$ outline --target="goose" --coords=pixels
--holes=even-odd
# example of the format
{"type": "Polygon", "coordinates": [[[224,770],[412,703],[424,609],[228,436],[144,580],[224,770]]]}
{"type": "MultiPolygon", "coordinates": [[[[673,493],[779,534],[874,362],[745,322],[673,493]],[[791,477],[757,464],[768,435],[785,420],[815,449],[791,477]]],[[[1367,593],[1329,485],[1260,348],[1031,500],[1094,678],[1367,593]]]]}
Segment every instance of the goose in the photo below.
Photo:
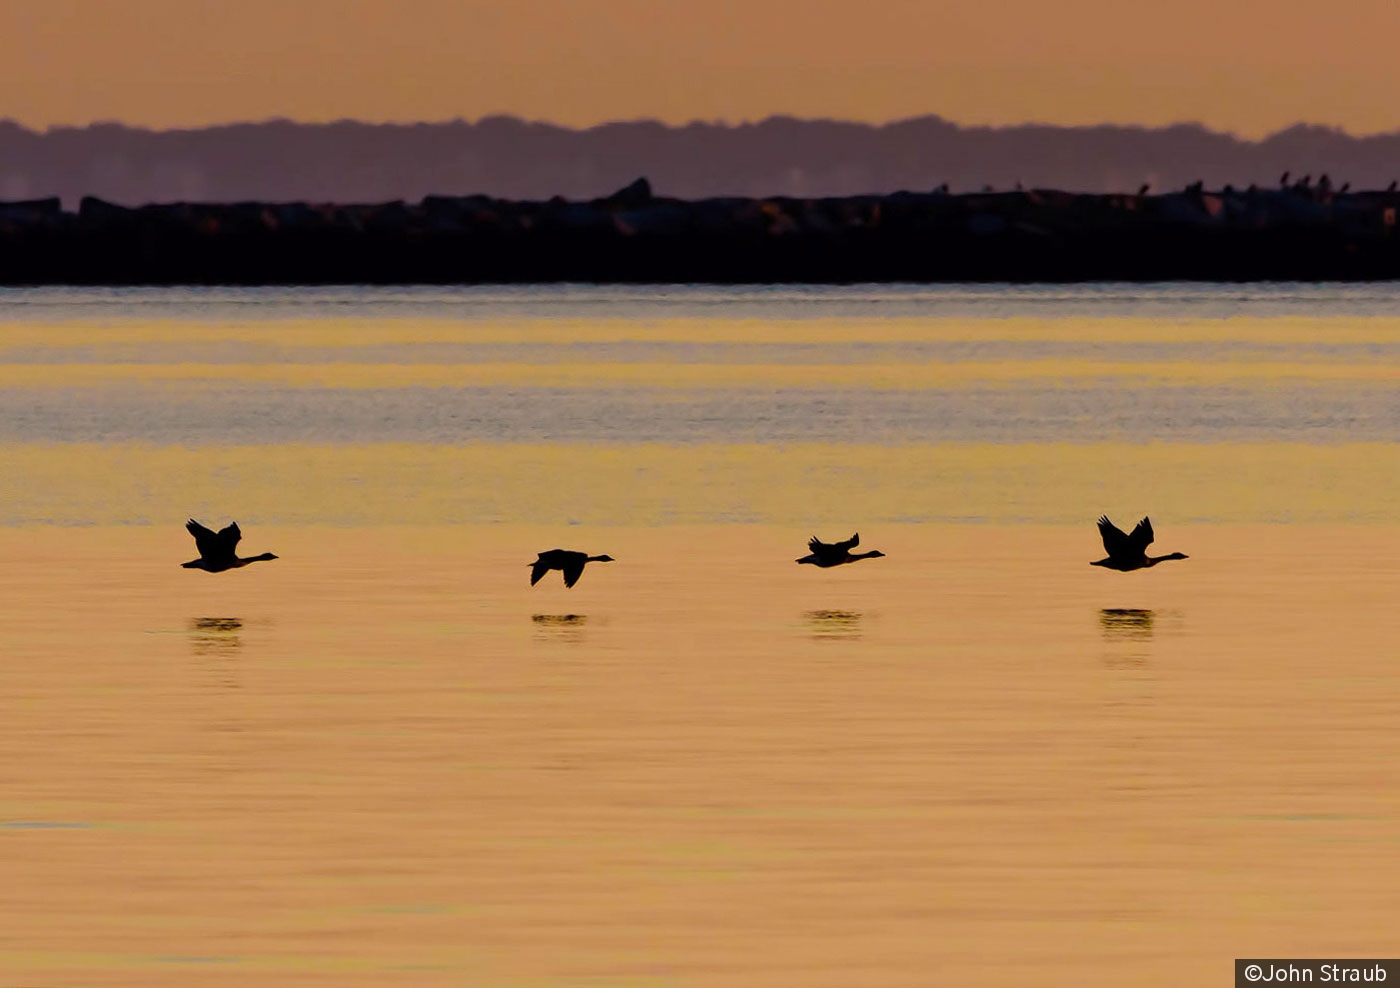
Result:
{"type": "Polygon", "coordinates": [[[810,538],[808,545],[810,554],[795,561],[800,564],[811,564],[823,568],[828,568],[857,561],[861,559],[884,557],[884,553],[877,550],[854,554],[849,551],[859,545],[859,536],[857,532],[849,540],[832,544],[823,543],[815,537],[810,538]]]}
{"type": "Polygon", "coordinates": [[[1100,517],[1097,524],[1108,558],[1090,562],[1094,565],[1125,572],[1151,567],[1163,561],[1187,559],[1187,555],[1179,552],[1157,557],[1147,556],[1145,550],[1155,540],[1150,518],[1145,517],[1138,523],[1130,535],[1117,528],[1106,515],[1100,517]]]}
{"type": "Polygon", "coordinates": [[[181,564],[183,568],[198,569],[214,573],[242,567],[254,562],[274,560],[280,558],[270,552],[251,557],[237,557],[235,548],[241,539],[241,532],[236,522],[216,533],[191,518],[184,526],[194,538],[200,554],[200,558],[181,564]]]}
{"type": "Polygon", "coordinates": [[[590,556],[582,552],[558,549],[537,553],[538,559],[530,565],[532,569],[530,584],[534,587],[549,570],[562,570],[565,587],[571,588],[577,583],[586,564],[590,562],[609,562],[616,561],[609,554],[590,556]]]}

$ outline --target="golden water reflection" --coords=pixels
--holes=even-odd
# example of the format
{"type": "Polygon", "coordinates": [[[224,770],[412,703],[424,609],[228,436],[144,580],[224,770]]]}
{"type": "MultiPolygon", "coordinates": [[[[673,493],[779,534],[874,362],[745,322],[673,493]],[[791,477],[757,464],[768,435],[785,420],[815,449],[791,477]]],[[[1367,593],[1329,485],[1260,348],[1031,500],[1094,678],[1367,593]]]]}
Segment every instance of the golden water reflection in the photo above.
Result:
{"type": "Polygon", "coordinates": [[[802,988],[1217,983],[1235,956],[1377,956],[1392,942],[1400,877],[1400,610],[1400,463],[1384,386],[1400,376],[1400,319],[940,318],[937,298],[917,318],[781,319],[347,319],[306,307],[307,318],[256,320],[195,299],[185,317],[6,322],[0,365],[5,405],[0,501],[0,980],[7,984],[388,986],[802,988]],[[1096,569],[1098,514],[1151,518],[1191,559],[1131,575],[1096,569]],[[280,560],[218,575],[183,570],[190,514],[219,526],[235,518],[280,560]],[[531,589],[521,564],[543,546],[604,547],[619,560],[567,591],[555,577],[531,589]],[[792,564],[810,531],[855,531],[889,558],[825,572],[792,564]],[[1155,399],[1153,428],[1085,432],[1110,395],[1155,399]],[[645,443],[629,432],[649,403],[711,418],[645,443]],[[807,442],[774,438],[795,390],[831,428],[807,442]],[[869,436],[898,408],[949,423],[939,443],[913,428],[888,442],[869,436]],[[576,391],[561,412],[598,428],[577,442],[548,429],[560,388],[576,391]],[[352,429],[394,408],[406,431],[370,443],[352,429]],[[545,411],[487,423],[499,395],[545,411]],[[297,424],[270,444],[255,411],[297,424]],[[993,405],[1010,416],[991,431],[973,421],[993,405]],[[1053,429],[1027,440],[1045,408],[1060,409],[1053,429]],[[614,422],[591,409],[643,410],[614,422]]]}
{"type": "MultiPolygon", "coordinates": [[[[5,498],[0,501],[0,524],[119,524],[160,522],[177,526],[190,516],[299,525],[488,524],[682,525],[732,521],[793,525],[798,548],[813,527],[845,528],[858,518],[863,537],[878,545],[871,523],[888,520],[1073,523],[1088,526],[1091,536],[1078,552],[1085,563],[1102,555],[1091,525],[1098,514],[1149,510],[1163,537],[1176,521],[1317,523],[1360,522],[1400,524],[1400,458],[1390,444],[1184,443],[913,444],[858,446],[819,444],[576,445],[475,443],[458,447],[408,444],[235,446],[196,449],[138,444],[36,443],[5,446],[5,498]]],[[[557,543],[558,529],[546,529],[541,547],[557,543]]],[[[172,546],[173,558],[188,559],[189,545],[172,546]]],[[[790,544],[778,558],[796,558],[790,544]]],[[[523,545],[527,558],[540,547],[523,545]]]]}
{"type": "Polygon", "coordinates": [[[660,971],[676,986],[916,986],[945,984],[1211,984],[1240,952],[1353,956],[1391,940],[1400,863],[1400,719],[1394,587],[1400,584],[1400,527],[1172,525],[1191,560],[1130,575],[1087,567],[1098,533],[1085,526],[885,525],[861,534],[897,550],[879,564],[812,573],[789,562],[807,526],[617,527],[568,533],[617,555],[606,580],[530,588],[520,577],[521,548],[555,543],[560,528],[515,525],[394,528],[259,526],[280,562],[212,576],[171,565],[189,539],[180,527],[0,528],[0,582],[0,751],[7,752],[0,821],[84,821],[85,829],[0,828],[1,969],[13,984],[186,985],[197,957],[200,983],[481,984],[513,988],[640,983],[660,971]],[[1141,615],[1102,617],[1103,603],[1128,596],[1141,615]]]}

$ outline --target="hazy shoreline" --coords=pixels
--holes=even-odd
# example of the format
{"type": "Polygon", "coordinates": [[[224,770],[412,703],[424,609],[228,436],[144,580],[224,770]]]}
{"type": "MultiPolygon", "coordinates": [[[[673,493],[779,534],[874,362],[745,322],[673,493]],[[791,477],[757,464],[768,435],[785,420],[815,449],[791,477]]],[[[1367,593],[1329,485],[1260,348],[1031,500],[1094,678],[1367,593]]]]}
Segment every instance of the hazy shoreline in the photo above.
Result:
{"type": "Polygon", "coordinates": [[[277,119],[163,131],[113,123],[35,131],[0,120],[0,201],[58,196],[72,209],[85,194],[130,206],[151,202],[327,201],[350,202],[416,201],[435,193],[481,192],[507,199],[590,198],[606,194],[644,173],[661,193],[681,198],[790,196],[798,198],[874,194],[948,186],[957,193],[1022,186],[1105,193],[1134,190],[1148,182],[1156,190],[1177,189],[1201,180],[1209,187],[1274,185],[1285,170],[1351,182],[1357,188],[1383,188],[1397,176],[1398,133],[1353,133],[1314,123],[1299,123],[1254,139],[1192,123],[1150,126],[1128,124],[979,126],[928,115],[881,123],[777,116],[746,123],[695,122],[672,126],[653,120],[619,120],[580,129],[510,116],[393,125],[350,120],[319,124],[277,119]]]}

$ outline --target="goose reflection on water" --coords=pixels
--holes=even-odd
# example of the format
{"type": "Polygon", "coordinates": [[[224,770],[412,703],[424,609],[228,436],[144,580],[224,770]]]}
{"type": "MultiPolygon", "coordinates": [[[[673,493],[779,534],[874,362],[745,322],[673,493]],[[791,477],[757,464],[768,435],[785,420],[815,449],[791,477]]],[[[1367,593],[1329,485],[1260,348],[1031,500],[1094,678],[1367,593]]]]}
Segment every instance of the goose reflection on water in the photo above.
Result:
{"type": "Polygon", "coordinates": [[[192,649],[197,654],[220,654],[233,652],[241,648],[242,642],[239,633],[244,624],[240,618],[219,617],[192,618],[189,624],[189,636],[192,649]]]}
{"type": "Polygon", "coordinates": [[[221,692],[239,689],[240,675],[243,621],[239,618],[223,617],[206,617],[190,619],[188,634],[191,651],[206,678],[203,684],[221,692]]]}
{"type": "Polygon", "coordinates": [[[1118,640],[1148,641],[1153,637],[1156,614],[1153,610],[1133,608],[1106,608],[1099,611],[1098,618],[1105,637],[1109,641],[1118,640]]]}
{"type": "Polygon", "coordinates": [[[803,618],[804,624],[808,630],[808,636],[814,640],[856,640],[862,637],[861,623],[863,616],[860,612],[841,610],[823,610],[804,611],[803,618]]]}
{"type": "Polygon", "coordinates": [[[584,637],[585,626],[588,619],[586,615],[574,614],[535,614],[530,617],[536,633],[536,640],[563,642],[574,644],[581,643],[584,637]]]}

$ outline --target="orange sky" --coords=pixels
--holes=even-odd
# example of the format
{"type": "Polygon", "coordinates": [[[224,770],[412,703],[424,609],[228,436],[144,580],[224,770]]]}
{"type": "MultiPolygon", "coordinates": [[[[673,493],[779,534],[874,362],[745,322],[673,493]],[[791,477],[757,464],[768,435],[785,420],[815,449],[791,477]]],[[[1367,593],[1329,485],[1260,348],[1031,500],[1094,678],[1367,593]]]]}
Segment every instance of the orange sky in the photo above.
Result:
{"type": "Polygon", "coordinates": [[[1400,130],[1400,60],[1395,55],[1400,15],[1398,0],[1173,0],[501,0],[5,0],[0,6],[0,115],[35,127],[114,120],[165,128],[281,116],[310,121],[349,117],[378,121],[438,120],[503,112],[575,125],[627,118],[747,120],[782,113],[879,121],[933,112],[962,123],[1166,123],[1190,119],[1253,136],[1299,121],[1338,125],[1356,133],[1400,130]]]}

